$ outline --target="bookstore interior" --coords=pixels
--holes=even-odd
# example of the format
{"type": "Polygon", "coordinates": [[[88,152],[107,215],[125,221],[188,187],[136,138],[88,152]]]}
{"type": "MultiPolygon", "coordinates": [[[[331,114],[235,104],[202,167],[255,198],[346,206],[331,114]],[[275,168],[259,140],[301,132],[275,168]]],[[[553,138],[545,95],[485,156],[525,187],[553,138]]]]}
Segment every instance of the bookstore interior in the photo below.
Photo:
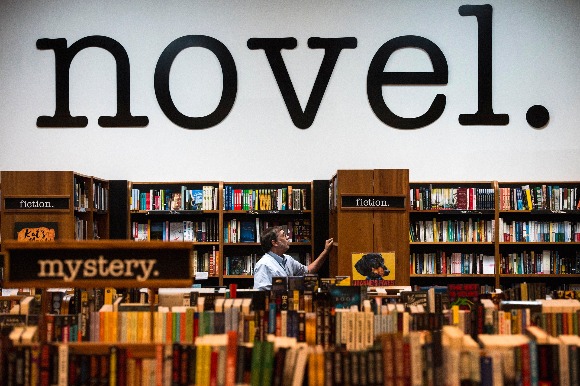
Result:
{"type": "Polygon", "coordinates": [[[246,385],[580,385],[580,181],[409,181],[408,169],[376,169],[372,170],[339,170],[327,180],[258,182],[196,181],[154,182],[108,180],[71,171],[1,171],[0,241],[2,261],[2,295],[0,299],[0,377],[5,385],[246,385]],[[288,255],[306,265],[321,253],[328,238],[334,239],[330,255],[318,274],[272,278],[272,290],[253,290],[253,268],[262,255],[260,232],[272,226],[282,227],[289,241],[288,255]]]}

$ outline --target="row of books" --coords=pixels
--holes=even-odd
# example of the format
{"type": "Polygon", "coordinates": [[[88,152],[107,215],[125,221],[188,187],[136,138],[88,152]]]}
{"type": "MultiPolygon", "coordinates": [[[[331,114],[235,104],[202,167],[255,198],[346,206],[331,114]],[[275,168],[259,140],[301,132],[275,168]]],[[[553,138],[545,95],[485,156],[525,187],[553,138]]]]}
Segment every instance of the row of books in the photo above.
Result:
{"type": "Polygon", "coordinates": [[[500,210],[508,211],[509,210],[550,210],[554,211],[571,210],[580,210],[580,196],[578,196],[578,187],[566,187],[554,186],[542,184],[537,186],[524,185],[520,187],[505,187],[499,188],[500,202],[500,210]]]}
{"type": "Polygon", "coordinates": [[[506,274],[575,274],[580,273],[580,251],[570,252],[554,250],[543,250],[539,251],[525,251],[502,254],[500,258],[501,268],[501,273],[506,274]]]}
{"type": "Polygon", "coordinates": [[[500,240],[507,242],[580,242],[580,222],[562,221],[510,221],[500,217],[499,220],[499,230],[500,240]]]}
{"type": "Polygon", "coordinates": [[[132,238],[136,241],[149,241],[153,240],[168,241],[205,242],[218,242],[218,219],[209,217],[202,220],[196,221],[184,220],[186,221],[163,221],[147,220],[146,222],[136,221],[132,221],[132,238]]]}
{"type": "MultiPolygon", "coordinates": [[[[193,341],[199,336],[236,330],[245,343],[254,341],[256,334],[262,339],[265,334],[292,337],[310,344],[335,345],[349,348],[372,345],[376,336],[385,332],[434,329],[447,324],[457,325],[462,317],[466,333],[484,333],[489,310],[509,311],[514,308],[531,310],[526,318],[520,317],[523,327],[512,331],[517,333],[529,324],[539,324],[537,315],[555,313],[577,313],[580,309],[580,301],[574,298],[575,292],[570,290],[572,299],[545,299],[548,291],[545,285],[518,283],[519,299],[541,299],[533,302],[505,301],[512,295],[482,293],[482,287],[476,284],[450,284],[445,287],[430,287],[401,291],[397,300],[376,294],[370,296],[365,287],[332,285],[319,293],[301,277],[302,281],[277,280],[268,297],[265,291],[250,291],[245,298],[230,298],[214,293],[201,293],[193,289],[187,298],[181,297],[178,306],[156,305],[145,303],[123,302],[128,296],[115,298],[114,290],[105,289],[104,303],[98,312],[94,303],[91,308],[82,290],[79,299],[66,290],[48,292],[52,312],[46,316],[47,323],[46,336],[40,337],[45,341],[149,342],[164,343],[193,341]],[[353,337],[362,338],[354,347],[354,341],[348,342],[353,337]],[[344,331],[349,331],[355,335],[348,338],[344,331]],[[470,312],[466,316],[464,305],[470,312]]],[[[34,297],[28,296],[20,302],[17,314],[26,315],[38,309],[34,307],[34,297]]],[[[577,322],[569,324],[574,332],[578,331],[577,322]]]]}
{"type": "Polygon", "coordinates": [[[88,226],[88,222],[84,219],[81,218],[77,216],[75,216],[74,230],[75,240],[87,240],[89,237],[88,226]]]}
{"type": "MultiPolygon", "coordinates": [[[[261,254],[257,254],[242,255],[231,255],[225,256],[225,260],[224,275],[253,275],[256,263],[261,256],[261,254]]],[[[307,266],[312,262],[312,258],[310,252],[288,252],[293,258],[307,266]]]]}
{"type": "Polygon", "coordinates": [[[273,226],[279,226],[288,236],[290,242],[311,242],[311,223],[309,219],[303,219],[299,218],[287,220],[277,220],[257,218],[250,220],[242,220],[234,218],[224,222],[224,228],[223,235],[225,243],[250,242],[260,242],[260,235],[266,229],[273,226]]]}
{"type": "Polygon", "coordinates": [[[304,210],[308,209],[308,190],[303,188],[298,188],[290,186],[282,187],[278,188],[248,189],[237,188],[227,184],[223,189],[224,210],[242,210],[246,211],[259,210],[267,211],[304,210]]]}
{"type": "Polygon", "coordinates": [[[215,248],[217,247],[212,246],[211,250],[205,251],[193,250],[192,265],[192,271],[194,274],[201,272],[207,272],[209,276],[215,276],[219,274],[218,268],[220,265],[220,251],[215,248]]]}
{"type": "Polygon", "coordinates": [[[131,189],[130,210],[154,211],[152,210],[167,211],[192,210],[196,211],[207,210],[218,210],[218,187],[208,185],[204,185],[201,189],[191,189],[186,186],[172,189],[141,189],[135,188],[131,189]]]}
{"type": "Polygon", "coordinates": [[[98,211],[107,211],[109,207],[109,191],[108,187],[98,180],[93,183],[93,208],[98,211]]]}
{"type": "Polygon", "coordinates": [[[414,210],[495,210],[495,196],[493,188],[462,187],[448,188],[438,188],[431,186],[419,187],[410,189],[410,208],[414,210]]]}
{"type": "Polygon", "coordinates": [[[79,315],[47,315],[47,335],[43,341],[68,343],[84,341],[107,343],[121,343],[190,344],[207,335],[237,331],[240,343],[252,343],[259,339],[260,334],[291,338],[309,345],[320,345],[324,347],[341,347],[347,350],[364,350],[370,348],[381,333],[404,332],[427,329],[436,329],[450,323],[445,313],[429,313],[423,310],[407,311],[402,304],[385,304],[379,307],[376,314],[372,312],[369,299],[365,300],[364,310],[360,310],[356,307],[346,308],[335,308],[329,303],[315,306],[315,310],[310,312],[295,309],[279,310],[274,303],[270,303],[268,311],[260,310],[249,310],[249,306],[240,299],[236,300],[216,302],[215,309],[199,311],[197,307],[190,306],[158,307],[156,311],[145,310],[149,306],[128,304],[120,307],[118,311],[112,311],[112,307],[106,305],[98,312],[92,312],[87,325],[88,333],[84,338],[80,331],[83,327],[79,315]]]}
{"type": "Polygon", "coordinates": [[[80,177],[74,176],[73,181],[73,207],[77,210],[89,209],[90,205],[89,200],[89,187],[86,182],[84,178],[80,177]]]}
{"type": "Polygon", "coordinates": [[[445,326],[437,331],[412,331],[407,334],[397,333],[382,334],[376,344],[365,350],[349,351],[336,348],[325,349],[319,346],[307,346],[291,340],[272,337],[249,346],[236,344],[235,334],[211,335],[193,345],[173,345],[159,346],[152,356],[140,357],[131,346],[114,345],[96,354],[78,353],[75,347],[62,344],[57,345],[25,346],[13,345],[6,348],[4,360],[6,383],[14,382],[16,377],[26,378],[26,385],[45,379],[52,384],[135,384],[130,382],[149,380],[157,385],[220,384],[228,385],[241,384],[286,386],[351,384],[358,385],[422,385],[426,384],[458,386],[463,385],[577,385],[578,381],[580,337],[572,335],[550,336],[540,329],[532,326],[521,333],[511,335],[481,334],[475,339],[454,326],[445,326]]]}
{"type": "Polygon", "coordinates": [[[557,290],[549,290],[546,282],[523,282],[519,283],[514,283],[509,287],[505,287],[501,293],[502,299],[506,300],[525,301],[546,299],[550,294],[553,300],[554,299],[564,298],[564,296],[558,297],[558,293],[557,290]]]}
{"type": "MultiPolygon", "coordinates": [[[[167,386],[194,385],[233,385],[238,384],[284,386],[323,385],[325,377],[331,376],[325,358],[329,356],[321,347],[309,347],[294,340],[271,337],[267,340],[257,341],[251,345],[238,345],[234,333],[210,335],[199,340],[195,345],[176,344],[157,347],[151,355],[144,355],[133,347],[119,344],[100,349],[95,353],[87,353],[65,344],[44,344],[37,346],[26,346],[9,344],[3,349],[4,356],[0,357],[2,365],[0,379],[3,384],[20,384],[25,385],[50,384],[74,385],[78,384],[105,385],[160,385],[167,386]]],[[[374,348],[375,358],[369,358],[369,364],[380,361],[380,349],[374,348]]],[[[382,375],[373,366],[373,385],[375,376],[381,379],[382,375]]],[[[340,359],[341,351],[331,357],[340,359]]],[[[362,353],[353,361],[355,366],[362,353]]],[[[359,374],[358,366],[351,368],[359,374]]]]}
{"type": "Polygon", "coordinates": [[[447,220],[437,221],[436,219],[424,221],[422,220],[410,222],[409,240],[412,242],[493,242],[495,233],[495,222],[492,220],[474,219],[470,218],[462,220],[447,220]]]}
{"type": "Polygon", "coordinates": [[[261,256],[257,254],[251,254],[247,255],[227,256],[226,255],[225,260],[224,275],[253,275],[255,265],[257,261],[261,256]]]}
{"type": "Polygon", "coordinates": [[[495,274],[495,257],[492,255],[488,255],[481,253],[476,253],[448,252],[440,250],[435,252],[417,253],[412,253],[410,257],[410,274],[495,274]]]}

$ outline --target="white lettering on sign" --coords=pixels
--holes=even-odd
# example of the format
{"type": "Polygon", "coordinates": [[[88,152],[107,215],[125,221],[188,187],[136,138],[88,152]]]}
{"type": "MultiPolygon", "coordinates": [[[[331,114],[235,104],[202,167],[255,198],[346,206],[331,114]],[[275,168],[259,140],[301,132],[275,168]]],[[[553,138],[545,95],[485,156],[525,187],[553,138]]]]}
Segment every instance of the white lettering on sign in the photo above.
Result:
{"type": "Polygon", "coordinates": [[[369,199],[365,199],[357,198],[356,201],[356,206],[359,207],[389,207],[392,205],[387,201],[389,200],[369,199]]]}
{"type": "Polygon", "coordinates": [[[101,254],[98,259],[69,259],[65,260],[51,259],[38,260],[39,270],[38,277],[47,278],[61,278],[67,282],[76,280],[80,273],[82,278],[91,278],[98,277],[103,278],[110,277],[117,278],[121,277],[128,278],[133,278],[139,281],[147,281],[151,276],[159,276],[159,272],[153,269],[158,261],[155,259],[129,259],[125,260],[119,259],[107,260],[101,254]]]}
{"type": "Polygon", "coordinates": [[[31,201],[22,199],[19,203],[21,208],[53,208],[53,204],[49,201],[45,201],[31,200],[31,201]]]}

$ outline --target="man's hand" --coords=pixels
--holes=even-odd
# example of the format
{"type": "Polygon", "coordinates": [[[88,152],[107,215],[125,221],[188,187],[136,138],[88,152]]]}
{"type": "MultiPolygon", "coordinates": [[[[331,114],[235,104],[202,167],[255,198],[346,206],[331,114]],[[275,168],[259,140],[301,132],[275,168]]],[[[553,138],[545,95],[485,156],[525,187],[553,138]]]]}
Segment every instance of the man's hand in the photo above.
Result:
{"type": "Polygon", "coordinates": [[[332,238],[325,240],[325,249],[324,247],[325,252],[330,252],[333,246],[333,238],[332,238]]]}

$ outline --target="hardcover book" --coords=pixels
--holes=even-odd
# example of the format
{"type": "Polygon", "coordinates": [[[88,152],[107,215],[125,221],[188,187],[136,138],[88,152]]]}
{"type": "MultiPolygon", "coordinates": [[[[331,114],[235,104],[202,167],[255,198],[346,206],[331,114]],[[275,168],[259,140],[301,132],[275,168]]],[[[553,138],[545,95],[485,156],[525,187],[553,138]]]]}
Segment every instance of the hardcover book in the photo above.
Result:
{"type": "Polygon", "coordinates": [[[227,273],[230,275],[241,275],[245,273],[244,271],[245,265],[245,257],[243,256],[230,256],[226,259],[228,259],[228,268],[227,273]]]}
{"type": "Polygon", "coordinates": [[[192,190],[190,191],[191,197],[191,199],[189,207],[190,207],[190,210],[202,210],[203,208],[203,191],[201,190],[192,190]]]}
{"type": "Polygon", "coordinates": [[[428,291],[424,291],[420,290],[421,291],[401,291],[400,294],[401,301],[405,304],[406,307],[421,305],[427,309],[428,301],[428,291]]]}
{"type": "Polygon", "coordinates": [[[151,222],[150,225],[150,235],[149,239],[152,240],[159,240],[163,241],[164,239],[164,223],[162,222],[151,222]]]}
{"type": "Polygon", "coordinates": [[[169,241],[184,241],[184,231],[183,222],[170,222],[169,225],[169,241]]]}
{"type": "Polygon", "coordinates": [[[242,242],[256,242],[256,235],[255,231],[256,231],[255,223],[251,221],[242,221],[241,224],[240,234],[240,238],[239,241],[242,242]]]}
{"type": "Polygon", "coordinates": [[[349,309],[352,305],[357,306],[360,311],[362,304],[366,292],[366,288],[362,286],[332,286],[329,288],[329,292],[332,304],[334,308],[340,308],[349,309]]]}

